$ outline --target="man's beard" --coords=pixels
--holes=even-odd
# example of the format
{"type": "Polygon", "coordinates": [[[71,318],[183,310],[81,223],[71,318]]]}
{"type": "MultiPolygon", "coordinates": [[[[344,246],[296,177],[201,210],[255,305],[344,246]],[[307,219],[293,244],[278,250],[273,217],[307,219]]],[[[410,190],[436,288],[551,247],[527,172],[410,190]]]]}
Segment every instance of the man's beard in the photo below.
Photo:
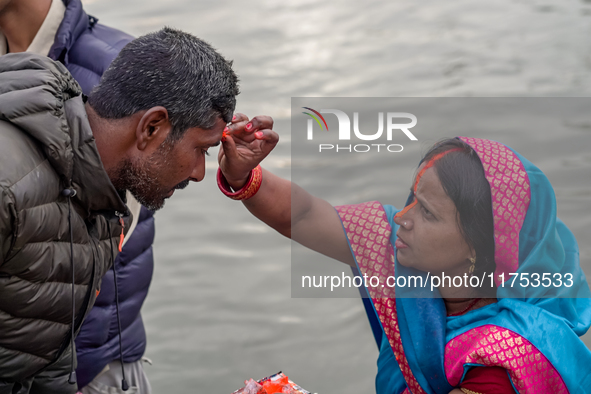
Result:
{"type": "MultiPolygon", "coordinates": [[[[144,206],[153,211],[158,210],[164,206],[166,197],[172,189],[162,185],[161,181],[163,176],[158,174],[158,169],[162,174],[170,165],[170,157],[174,144],[165,141],[146,161],[142,162],[139,160],[124,159],[115,171],[111,179],[116,189],[121,190],[129,190],[132,195],[144,206]]],[[[177,185],[173,189],[183,189],[188,186],[190,180],[186,180],[177,185]]]]}

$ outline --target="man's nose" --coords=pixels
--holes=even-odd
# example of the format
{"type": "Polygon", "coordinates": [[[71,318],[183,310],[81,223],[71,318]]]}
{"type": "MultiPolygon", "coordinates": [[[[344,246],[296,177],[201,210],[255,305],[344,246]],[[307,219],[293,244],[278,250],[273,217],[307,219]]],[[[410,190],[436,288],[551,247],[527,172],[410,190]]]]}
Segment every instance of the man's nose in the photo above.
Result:
{"type": "Polygon", "coordinates": [[[205,160],[202,160],[195,166],[190,176],[190,180],[195,182],[199,182],[203,180],[205,176],[205,170],[206,172],[205,164],[205,160]]]}

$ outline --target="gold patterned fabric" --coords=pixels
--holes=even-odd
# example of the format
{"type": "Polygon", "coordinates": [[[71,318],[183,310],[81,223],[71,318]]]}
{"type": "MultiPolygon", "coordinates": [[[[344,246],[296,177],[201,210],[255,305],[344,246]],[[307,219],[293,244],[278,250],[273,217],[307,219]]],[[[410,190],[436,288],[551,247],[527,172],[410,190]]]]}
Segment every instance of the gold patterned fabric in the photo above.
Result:
{"type": "Polygon", "coordinates": [[[464,388],[460,388],[461,391],[467,394],[483,394],[485,393],[480,393],[464,388]]]}

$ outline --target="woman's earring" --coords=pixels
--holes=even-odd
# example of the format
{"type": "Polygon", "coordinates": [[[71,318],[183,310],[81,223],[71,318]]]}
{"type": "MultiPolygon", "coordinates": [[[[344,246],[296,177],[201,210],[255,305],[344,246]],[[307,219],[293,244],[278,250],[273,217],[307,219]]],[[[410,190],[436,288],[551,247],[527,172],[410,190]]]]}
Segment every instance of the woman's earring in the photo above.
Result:
{"type": "Polygon", "coordinates": [[[475,269],[476,258],[474,257],[469,258],[471,265],[469,269],[469,273],[472,275],[475,269]]]}

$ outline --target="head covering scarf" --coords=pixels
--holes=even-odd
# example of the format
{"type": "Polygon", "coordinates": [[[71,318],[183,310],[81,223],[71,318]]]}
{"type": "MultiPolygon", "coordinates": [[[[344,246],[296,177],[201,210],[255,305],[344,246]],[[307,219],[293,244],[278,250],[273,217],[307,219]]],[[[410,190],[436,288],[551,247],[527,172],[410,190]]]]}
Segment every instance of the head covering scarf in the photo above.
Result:
{"type": "MultiPolygon", "coordinates": [[[[364,300],[380,352],[376,382],[376,393],[447,393],[460,384],[466,372],[473,366],[497,366],[505,369],[517,393],[546,393],[591,392],[591,353],[579,338],[591,325],[591,293],[579,263],[578,246],[572,233],[556,216],[556,203],[553,189],[545,175],[529,161],[503,144],[485,139],[458,137],[478,154],[491,190],[494,230],[496,272],[489,278],[497,283],[497,302],[459,316],[447,317],[444,302],[438,295],[420,287],[410,292],[405,288],[390,286],[367,288],[368,299],[364,300]]],[[[398,227],[393,220],[398,211],[392,207],[375,202],[337,207],[359,272],[369,276],[378,276],[382,285],[390,278],[418,276],[427,281],[429,274],[399,265],[396,259],[394,243],[398,227]]]]}

